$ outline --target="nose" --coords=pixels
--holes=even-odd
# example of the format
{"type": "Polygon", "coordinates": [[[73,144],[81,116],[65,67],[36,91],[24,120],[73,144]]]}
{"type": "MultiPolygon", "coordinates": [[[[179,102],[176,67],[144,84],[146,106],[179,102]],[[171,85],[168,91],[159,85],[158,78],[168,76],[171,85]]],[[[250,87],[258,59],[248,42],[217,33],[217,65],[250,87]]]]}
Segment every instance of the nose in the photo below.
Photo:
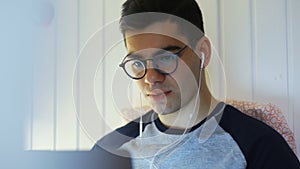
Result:
{"type": "Polygon", "coordinates": [[[162,74],[154,68],[152,64],[151,63],[151,67],[149,62],[148,62],[147,70],[146,74],[144,78],[145,82],[146,83],[150,85],[152,85],[163,82],[165,79],[165,75],[162,74]]]}
{"type": "Polygon", "coordinates": [[[160,73],[156,70],[153,68],[149,68],[151,69],[147,69],[147,72],[145,76],[145,83],[152,85],[154,84],[163,82],[165,78],[165,75],[164,75],[160,73]]]}

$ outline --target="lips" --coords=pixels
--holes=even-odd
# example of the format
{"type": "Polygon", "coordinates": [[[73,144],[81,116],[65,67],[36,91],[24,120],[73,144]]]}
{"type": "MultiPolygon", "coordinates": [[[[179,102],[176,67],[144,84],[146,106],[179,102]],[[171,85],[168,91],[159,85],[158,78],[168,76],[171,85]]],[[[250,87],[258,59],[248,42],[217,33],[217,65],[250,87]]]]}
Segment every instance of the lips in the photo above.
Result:
{"type": "Polygon", "coordinates": [[[161,89],[155,89],[151,90],[151,91],[147,93],[147,96],[154,96],[165,95],[171,92],[171,90],[161,89]]]}
{"type": "Polygon", "coordinates": [[[165,99],[165,97],[173,91],[170,90],[155,89],[150,92],[146,94],[148,95],[146,96],[153,98],[151,99],[158,100],[165,99]]]}

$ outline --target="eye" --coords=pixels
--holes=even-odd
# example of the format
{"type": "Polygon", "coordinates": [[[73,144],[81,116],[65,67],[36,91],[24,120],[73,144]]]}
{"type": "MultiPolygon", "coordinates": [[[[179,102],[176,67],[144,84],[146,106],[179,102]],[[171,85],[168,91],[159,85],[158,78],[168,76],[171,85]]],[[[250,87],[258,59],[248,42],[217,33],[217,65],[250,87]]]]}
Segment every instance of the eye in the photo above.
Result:
{"type": "Polygon", "coordinates": [[[142,62],[138,60],[132,60],[131,62],[131,66],[134,68],[143,68],[144,66],[142,62]]]}
{"type": "Polygon", "coordinates": [[[172,54],[163,54],[156,57],[156,59],[157,63],[160,64],[168,64],[173,63],[176,58],[176,55],[172,54]]]}
{"type": "Polygon", "coordinates": [[[137,59],[131,59],[133,60],[129,60],[126,64],[126,69],[130,70],[134,72],[144,70],[145,68],[144,64],[141,60],[137,59]]]}

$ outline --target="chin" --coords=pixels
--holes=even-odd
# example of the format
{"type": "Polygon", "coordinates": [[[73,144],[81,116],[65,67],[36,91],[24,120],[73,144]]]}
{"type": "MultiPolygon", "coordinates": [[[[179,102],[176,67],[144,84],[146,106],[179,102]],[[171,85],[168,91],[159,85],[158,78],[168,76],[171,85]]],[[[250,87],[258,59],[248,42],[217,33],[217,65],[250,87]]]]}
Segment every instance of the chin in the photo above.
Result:
{"type": "Polygon", "coordinates": [[[169,98],[168,100],[156,101],[152,100],[148,100],[148,104],[157,114],[161,115],[165,115],[172,114],[174,112],[178,111],[180,109],[180,105],[181,105],[179,100],[177,99],[173,99],[169,98]]]}
{"type": "Polygon", "coordinates": [[[153,106],[152,108],[157,114],[162,115],[166,115],[171,114],[175,112],[176,112],[177,109],[173,109],[162,107],[157,106],[153,106]]]}
{"type": "Polygon", "coordinates": [[[169,112],[165,112],[155,111],[157,114],[162,115],[167,115],[171,113],[169,112]]]}

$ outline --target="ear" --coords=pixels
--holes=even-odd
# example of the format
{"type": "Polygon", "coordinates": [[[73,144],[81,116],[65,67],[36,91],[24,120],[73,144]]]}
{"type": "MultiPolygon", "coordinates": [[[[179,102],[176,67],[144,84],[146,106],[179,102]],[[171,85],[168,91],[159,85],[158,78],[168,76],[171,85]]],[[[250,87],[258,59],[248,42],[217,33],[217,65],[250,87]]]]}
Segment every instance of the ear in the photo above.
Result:
{"type": "Polygon", "coordinates": [[[210,40],[205,36],[203,36],[197,43],[195,47],[196,52],[197,56],[201,59],[201,53],[204,53],[205,57],[204,68],[206,68],[210,61],[211,56],[212,52],[210,40]]]}

